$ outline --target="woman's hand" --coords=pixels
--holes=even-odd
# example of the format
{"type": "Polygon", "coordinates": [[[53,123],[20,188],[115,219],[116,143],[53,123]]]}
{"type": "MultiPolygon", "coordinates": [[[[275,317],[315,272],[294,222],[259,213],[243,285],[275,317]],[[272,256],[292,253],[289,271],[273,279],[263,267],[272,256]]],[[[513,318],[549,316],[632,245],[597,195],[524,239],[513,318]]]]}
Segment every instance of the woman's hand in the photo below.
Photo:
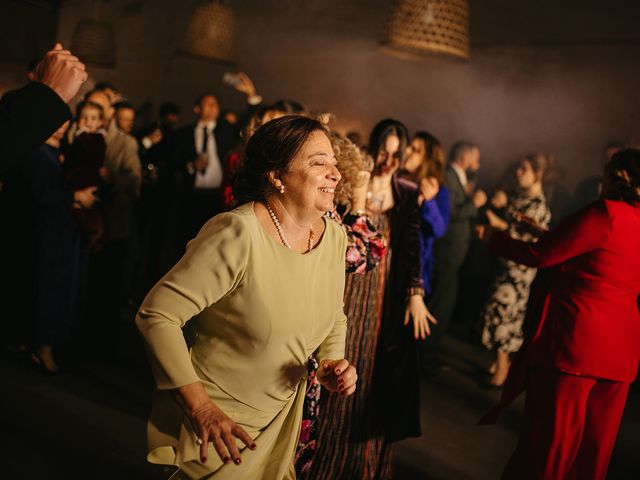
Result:
{"type": "Polygon", "coordinates": [[[326,360],[322,362],[317,372],[317,376],[319,383],[332,392],[338,392],[345,396],[350,396],[356,391],[357,373],[355,367],[349,363],[345,358],[338,360],[326,360]]]}
{"type": "Polygon", "coordinates": [[[437,324],[438,322],[428,310],[424,302],[423,296],[419,294],[415,294],[410,296],[405,312],[404,325],[408,325],[410,319],[413,319],[414,336],[415,340],[419,339],[426,340],[427,336],[431,334],[429,323],[437,324]]]}
{"type": "Polygon", "coordinates": [[[497,215],[491,210],[486,210],[486,216],[488,220],[490,225],[497,230],[506,230],[509,226],[507,222],[497,215]]]}
{"type": "Polygon", "coordinates": [[[236,444],[236,437],[252,450],[257,448],[253,440],[244,429],[239,426],[212,402],[200,382],[198,382],[178,388],[178,399],[191,423],[197,438],[197,443],[200,447],[200,459],[203,464],[207,461],[208,444],[212,443],[221,460],[226,464],[231,459],[238,466],[241,462],[241,455],[236,444]]]}
{"type": "Polygon", "coordinates": [[[535,236],[538,237],[542,235],[548,231],[548,229],[544,227],[533,218],[523,214],[515,213],[515,218],[518,223],[520,227],[526,230],[535,236]]]}
{"type": "Polygon", "coordinates": [[[438,194],[440,187],[438,181],[435,177],[427,177],[422,179],[419,186],[420,193],[419,198],[418,205],[421,206],[423,201],[429,201],[433,199],[438,194]]]}
{"type": "Polygon", "coordinates": [[[248,99],[252,97],[256,96],[256,89],[253,82],[248,75],[242,72],[239,72],[235,75],[238,79],[238,83],[233,86],[238,91],[245,94],[248,99]]]}
{"type": "Polygon", "coordinates": [[[476,233],[479,239],[484,242],[488,244],[491,237],[496,231],[496,230],[492,225],[488,224],[489,225],[476,225],[476,233]]]}
{"type": "Polygon", "coordinates": [[[77,209],[78,208],[91,208],[97,200],[94,194],[97,190],[97,186],[93,186],[84,189],[75,191],[73,194],[74,205],[78,205],[77,209]]]}

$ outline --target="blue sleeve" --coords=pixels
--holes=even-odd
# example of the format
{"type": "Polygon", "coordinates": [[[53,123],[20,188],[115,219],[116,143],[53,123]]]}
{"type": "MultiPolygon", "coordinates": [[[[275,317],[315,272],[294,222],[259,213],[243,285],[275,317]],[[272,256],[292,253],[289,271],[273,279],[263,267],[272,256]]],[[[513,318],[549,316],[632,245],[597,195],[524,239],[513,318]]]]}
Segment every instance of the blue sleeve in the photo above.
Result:
{"type": "Polygon", "coordinates": [[[422,229],[424,235],[432,234],[436,238],[440,238],[446,233],[450,220],[450,213],[451,209],[449,191],[445,186],[441,186],[440,190],[434,199],[422,203],[421,211],[422,229]]]}

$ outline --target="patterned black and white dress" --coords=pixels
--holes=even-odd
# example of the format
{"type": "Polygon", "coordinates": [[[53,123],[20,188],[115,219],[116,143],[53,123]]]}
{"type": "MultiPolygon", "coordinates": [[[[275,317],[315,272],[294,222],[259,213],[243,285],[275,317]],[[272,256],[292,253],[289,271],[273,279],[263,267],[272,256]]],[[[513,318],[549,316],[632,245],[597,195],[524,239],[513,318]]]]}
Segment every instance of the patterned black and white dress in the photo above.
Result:
{"type": "MultiPolygon", "coordinates": [[[[523,341],[523,333],[522,328],[531,286],[536,274],[536,269],[519,264],[509,260],[501,259],[498,273],[491,297],[485,307],[483,315],[484,323],[482,342],[488,350],[499,350],[511,353],[518,351],[523,341]]],[[[549,225],[551,218],[551,213],[544,195],[529,197],[517,192],[509,198],[506,222],[510,223],[508,230],[513,238],[529,241],[535,241],[535,237],[529,233],[517,228],[515,217],[519,214],[525,215],[533,219],[545,228],[549,225]]]]}

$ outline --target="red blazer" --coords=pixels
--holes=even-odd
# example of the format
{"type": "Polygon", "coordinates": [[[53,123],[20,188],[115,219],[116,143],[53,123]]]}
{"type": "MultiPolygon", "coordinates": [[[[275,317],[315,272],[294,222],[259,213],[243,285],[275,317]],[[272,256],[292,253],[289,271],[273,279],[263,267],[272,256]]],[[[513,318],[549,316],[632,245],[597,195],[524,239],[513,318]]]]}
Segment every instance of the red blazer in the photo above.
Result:
{"type": "Polygon", "coordinates": [[[543,235],[537,243],[529,243],[513,239],[503,233],[494,235],[489,245],[493,253],[529,266],[549,269],[544,273],[547,283],[538,323],[529,341],[525,362],[531,366],[551,367],[565,372],[630,383],[635,379],[640,359],[640,315],[636,301],[640,288],[640,207],[634,207],[621,201],[600,200],[569,217],[555,229],[543,235]]]}

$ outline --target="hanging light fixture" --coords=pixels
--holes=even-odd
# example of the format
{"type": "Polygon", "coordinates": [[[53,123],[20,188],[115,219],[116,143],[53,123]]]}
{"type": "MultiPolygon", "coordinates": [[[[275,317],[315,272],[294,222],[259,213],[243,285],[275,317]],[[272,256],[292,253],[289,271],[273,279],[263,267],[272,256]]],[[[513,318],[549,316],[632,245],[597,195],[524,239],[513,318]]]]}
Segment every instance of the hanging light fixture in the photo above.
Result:
{"type": "Polygon", "coordinates": [[[178,49],[178,53],[194,57],[226,63],[233,63],[235,59],[234,50],[235,20],[235,12],[229,5],[219,0],[200,0],[194,9],[189,20],[180,45],[178,49]]]}
{"type": "Polygon", "coordinates": [[[436,53],[455,56],[464,59],[468,59],[470,55],[469,24],[469,0],[394,0],[384,34],[383,49],[389,53],[415,57],[427,53],[436,53]]]}
{"type": "Polygon", "coordinates": [[[73,33],[71,41],[71,51],[83,62],[105,67],[115,67],[116,61],[115,39],[112,27],[106,23],[90,19],[81,19],[78,22],[73,33]]]}

